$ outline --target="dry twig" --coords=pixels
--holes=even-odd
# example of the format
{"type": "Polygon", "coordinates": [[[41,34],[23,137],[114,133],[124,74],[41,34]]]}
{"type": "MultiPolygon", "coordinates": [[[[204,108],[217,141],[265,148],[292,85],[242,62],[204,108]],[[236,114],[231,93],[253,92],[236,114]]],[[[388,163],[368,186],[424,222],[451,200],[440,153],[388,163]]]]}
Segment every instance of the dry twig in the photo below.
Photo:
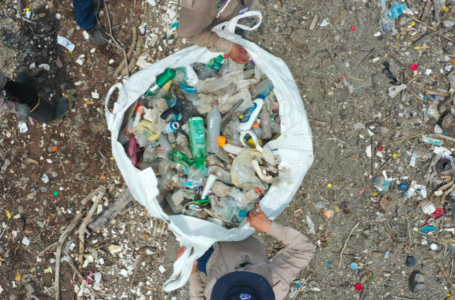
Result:
{"type": "Polygon", "coordinates": [[[341,269],[343,253],[351,236],[356,228],[360,225],[360,222],[358,222],[351,230],[346,240],[345,241],[344,245],[340,253],[340,255],[339,270],[341,269]]]}
{"type": "Polygon", "coordinates": [[[62,247],[66,239],[69,234],[76,226],[79,221],[82,217],[81,213],[74,218],[74,219],[70,224],[65,230],[59,239],[56,246],[57,246],[56,258],[55,277],[55,285],[56,291],[55,298],[56,300],[60,300],[60,275],[61,257],[62,247]]]}
{"type": "MultiPolygon", "coordinates": [[[[79,236],[79,270],[82,271],[83,261],[84,263],[85,241],[85,234],[87,230],[87,227],[91,220],[94,214],[97,209],[98,205],[104,196],[106,192],[106,187],[101,186],[87,196],[83,201],[90,200],[93,196],[97,194],[93,204],[90,210],[87,214],[84,220],[80,226],[77,232],[79,236]],[[92,197],[88,197],[93,194],[92,197]]],[[[81,297],[77,295],[77,299],[81,299],[81,297]]]]}

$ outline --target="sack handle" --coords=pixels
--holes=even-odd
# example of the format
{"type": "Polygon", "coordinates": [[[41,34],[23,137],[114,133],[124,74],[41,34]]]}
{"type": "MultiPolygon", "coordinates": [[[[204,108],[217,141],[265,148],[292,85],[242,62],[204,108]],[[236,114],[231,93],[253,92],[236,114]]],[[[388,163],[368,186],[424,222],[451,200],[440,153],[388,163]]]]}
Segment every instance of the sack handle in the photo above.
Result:
{"type": "Polygon", "coordinates": [[[210,246],[206,247],[202,246],[184,245],[187,249],[185,251],[179,259],[175,261],[174,266],[174,271],[168,280],[164,283],[163,287],[164,291],[169,292],[177,289],[183,286],[189,279],[194,262],[201,257],[207,250],[210,246]],[[193,254],[191,253],[194,248],[193,254]]]}
{"type": "Polygon", "coordinates": [[[108,92],[105,99],[105,111],[108,122],[108,127],[110,127],[115,117],[115,115],[119,110],[125,104],[127,100],[128,99],[126,90],[123,84],[121,83],[117,83],[111,87],[108,92]],[[115,103],[112,113],[109,110],[108,106],[111,99],[110,99],[112,95],[116,88],[117,88],[119,89],[119,93],[118,102],[115,103]]]}
{"type": "Polygon", "coordinates": [[[235,34],[235,31],[236,27],[246,31],[251,31],[257,29],[260,25],[262,21],[262,16],[261,12],[257,11],[249,11],[235,17],[230,20],[230,21],[220,24],[213,29],[213,31],[226,31],[232,34],[235,34]],[[239,24],[237,23],[242,19],[247,18],[251,18],[249,17],[256,17],[258,18],[258,22],[252,27],[247,26],[239,24]]]}
{"type": "Polygon", "coordinates": [[[251,147],[244,142],[244,137],[248,134],[251,136],[256,146],[256,148],[255,149],[261,152],[263,151],[263,150],[258,141],[258,139],[256,135],[253,131],[249,130],[245,130],[240,133],[240,140],[243,146],[251,149],[251,147]]]}

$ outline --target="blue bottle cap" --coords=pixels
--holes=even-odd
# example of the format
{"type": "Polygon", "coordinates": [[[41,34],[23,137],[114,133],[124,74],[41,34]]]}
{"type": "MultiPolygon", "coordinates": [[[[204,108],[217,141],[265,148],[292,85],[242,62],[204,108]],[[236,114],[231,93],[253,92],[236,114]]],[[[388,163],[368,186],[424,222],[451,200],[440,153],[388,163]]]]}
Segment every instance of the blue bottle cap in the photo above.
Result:
{"type": "Polygon", "coordinates": [[[332,262],[331,261],[327,261],[327,265],[330,266],[332,265],[332,262]]]}
{"type": "Polygon", "coordinates": [[[350,265],[351,269],[353,270],[357,270],[358,268],[358,264],[356,262],[352,262],[350,265]]]}

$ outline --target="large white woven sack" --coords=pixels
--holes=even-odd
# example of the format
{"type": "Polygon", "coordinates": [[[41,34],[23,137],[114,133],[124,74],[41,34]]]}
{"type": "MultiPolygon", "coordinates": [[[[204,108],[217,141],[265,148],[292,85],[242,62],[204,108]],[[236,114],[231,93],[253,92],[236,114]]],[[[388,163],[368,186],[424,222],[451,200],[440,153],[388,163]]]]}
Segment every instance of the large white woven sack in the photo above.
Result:
{"type": "MultiPolygon", "coordinates": [[[[242,240],[253,234],[254,230],[247,223],[239,228],[227,229],[213,223],[185,215],[168,215],[163,212],[156,198],[159,193],[157,186],[157,179],[151,167],[141,171],[133,166],[123,147],[118,141],[118,137],[126,110],[147,91],[158,75],[168,68],[188,65],[197,62],[205,63],[220,54],[209,51],[205,48],[194,46],[178,52],[166,58],[131,76],[125,84],[118,83],[111,87],[106,97],[105,110],[107,122],[112,138],[112,153],[128,187],[135,199],[147,209],[151,216],[167,221],[169,229],[173,232],[181,245],[186,246],[187,250],[174,264],[174,272],[164,285],[164,291],[170,291],[182,287],[188,280],[194,261],[203,255],[216,241],[237,241],[242,240]],[[119,96],[111,112],[107,107],[115,89],[119,89],[119,96]]],[[[287,206],[291,201],[313,161],[312,134],[302,100],[292,75],[284,62],[255,44],[244,39],[234,33],[236,26],[245,30],[254,30],[261,24],[262,16],[260,12],[250,11],[212,29],[220,36],[243,46],[248,52],[251,58],[261,70],[273,83],[276,96],[279,103],[279,111],[281,122],[281,135],[277,141],[279,155],[282,161],[279,167],[285,168],[290,172],[291,184],[286,184],[278,188],[272,186],[261,201],[261,206],[263,210],[271,219],[275,219],[287,206]],[[253,17],[258,18],[257,24],[251,28],[238,24],[239,19],[253,17]]]]}

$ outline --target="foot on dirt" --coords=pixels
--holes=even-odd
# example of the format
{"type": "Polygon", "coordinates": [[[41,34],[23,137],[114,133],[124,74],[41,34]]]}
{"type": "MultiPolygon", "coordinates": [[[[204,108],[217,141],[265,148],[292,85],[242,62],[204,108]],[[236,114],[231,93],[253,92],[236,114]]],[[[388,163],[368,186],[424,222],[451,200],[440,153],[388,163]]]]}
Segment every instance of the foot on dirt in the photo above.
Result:
{"type": "Polygon", "coordinates": [[[62,121],[62,120],[65,116],[71,109],[74,103],[74,98],[72,94],[65,94],[62,98],[57,105],[56,118],[56,119],[49,123],[49,125],[58,126],[62,121]]]}
{"type": "Polygon", "coordinates": [[[91,38],[95,43],[99,45],[103,45],[107,43],[108,42],[108,38],[102,29],[97,25],[96,26],[92,28],[87,30],[91,38]]]}

